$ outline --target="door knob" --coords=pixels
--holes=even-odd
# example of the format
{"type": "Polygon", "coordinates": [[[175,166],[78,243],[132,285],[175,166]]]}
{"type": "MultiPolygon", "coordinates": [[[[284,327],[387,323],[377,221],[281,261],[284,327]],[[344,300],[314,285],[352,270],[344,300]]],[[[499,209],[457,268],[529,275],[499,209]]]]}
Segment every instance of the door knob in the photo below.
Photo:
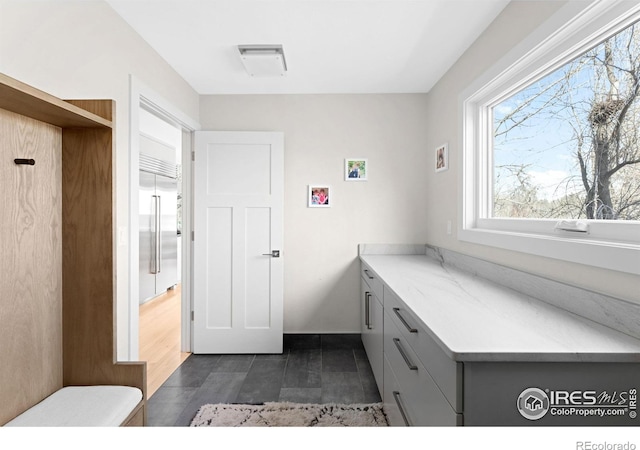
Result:
{"type": "Polygon", "coordinates": [[[279,258],[280,256],[280,251],[278,250],[274,250],[270,253],[262,254],[265,256],[270,256],[275,258],[279,258]]]}

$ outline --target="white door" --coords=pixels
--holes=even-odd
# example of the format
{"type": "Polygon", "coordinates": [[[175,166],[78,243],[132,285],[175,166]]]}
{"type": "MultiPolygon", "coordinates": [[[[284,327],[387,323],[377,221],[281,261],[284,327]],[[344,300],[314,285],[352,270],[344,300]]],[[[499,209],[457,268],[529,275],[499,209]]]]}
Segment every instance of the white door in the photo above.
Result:
{"type": "Polygon", "coordinates": [[[195,133],[194,192],[194,295],[193,353],[281,353],[283,334],[283,259],[281,254],[283,238],[284,168],[284,136],[278,132],[225,132],[204,131],[195,133]]]}

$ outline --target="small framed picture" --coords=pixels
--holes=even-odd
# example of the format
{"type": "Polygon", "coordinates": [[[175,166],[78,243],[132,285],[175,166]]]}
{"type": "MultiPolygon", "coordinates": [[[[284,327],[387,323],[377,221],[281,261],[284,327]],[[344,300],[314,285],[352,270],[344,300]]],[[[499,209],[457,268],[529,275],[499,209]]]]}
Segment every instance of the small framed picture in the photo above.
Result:
{"type": "Polygon", "coordinates": [[[439,146],[435,149],[435,171],[440,172],[448,169],[448,144],[446,143],[439,146]]]}
{"type": "Polygon", "coordinates": [[[367,181],[368,169],[367,159],[361,158],[350,158],[345,160],[345,181],[367,181]]]}
{"type": "Polygon", "coordinates": [[[314,185],[308,185],[308,207],[330,207],[331,203],[331,190],[330,186],[324,185],[314,185]]]}

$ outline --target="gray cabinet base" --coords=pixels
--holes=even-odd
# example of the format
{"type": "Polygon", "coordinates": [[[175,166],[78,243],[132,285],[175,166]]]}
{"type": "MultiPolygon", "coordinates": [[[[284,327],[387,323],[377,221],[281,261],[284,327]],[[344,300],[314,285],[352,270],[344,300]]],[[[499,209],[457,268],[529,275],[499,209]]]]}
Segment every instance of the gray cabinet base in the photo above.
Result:
{"type": "Polygon", "coordinates": [[[464,363],[464,426],[640,426],[640,420],[637,416],[637,397],[640,386],[640,364],[627,363],[464,363]]]}

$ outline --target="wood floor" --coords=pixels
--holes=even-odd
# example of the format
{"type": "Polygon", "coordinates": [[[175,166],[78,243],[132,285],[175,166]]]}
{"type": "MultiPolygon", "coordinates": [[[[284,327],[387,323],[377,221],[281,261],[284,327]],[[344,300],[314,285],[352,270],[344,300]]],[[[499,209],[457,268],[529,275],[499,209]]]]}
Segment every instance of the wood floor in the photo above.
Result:
{"type": "Polygon", "coordinates": [[[164,294],[153,299],[140,306],[139,317],[139,350],[140,360],[147,361],[147,398],[151,397],[175,370],[191,353],[180,352],[181,314],[181,290],[179,284],[175,289],[169,290],[164,294]]]}

